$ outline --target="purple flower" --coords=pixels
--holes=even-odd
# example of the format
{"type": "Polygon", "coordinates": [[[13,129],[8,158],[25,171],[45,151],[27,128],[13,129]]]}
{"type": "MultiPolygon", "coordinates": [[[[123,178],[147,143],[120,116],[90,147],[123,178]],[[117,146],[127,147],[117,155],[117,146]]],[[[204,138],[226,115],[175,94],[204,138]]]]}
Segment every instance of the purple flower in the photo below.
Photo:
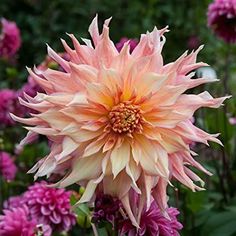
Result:
{"type": "Polygon", "coordinates": [[[22,205],[22,197],[21,195],[19,196],[13,196],[8,199],[9,200],[4,201],[4,204],[3,205],[4,209],[11,209],[19,207],[23,206],[22,205]]]}
{"type": "Polygon", "coordinates": [[[0,173],[3,177],[6,180],[10,181],[14,179],[17,171],[17,168],[12,159],[9,153],[1,151],[0,154],[0,173]]]}
{"type": "Polygon", "coordinates": [[[153,201],[149,209],[148,210],[144,209],[141,215],[140,222],[140,227],[137,232],[137,227],[132,225],[131,221],[129,219],[125,220],[119,224],[120,226],[120,235],[124,235],[126,234],[130,236],[142,236],[146,235],[151,236],[179,236],[179,235],[178,231],[182,229],[182,224],[178,222],[176,217],[179,213],[177,209],[173,208],[168,208],[167,211],[169,218],[167,218],[163,215],[155,202],[153,201]]]}
{"type": "Polygon", "coordinates": [[[29,219],[29,211],[27,207],[23,206],[24,207],[19,207],[11,209],[7,209],[3,210],[4,215],[0,215],[0,235],[3,236],[35,236],[38,231],[42,231],[44,236],[50,236],[51,234],[51,230],[49,226],[45,225],[44,225],[39,228],[37,224],[37,220],[35,219],[29,219]]]}
{"type": "Polygon", "coordinates": [[[10,125],[14,124],[14,122],[11,118],[10,116],[10,112],[14,112],[15,111],[15,107],[16,97],[15,92],[14,90],[6,89],[2,89],[4,90],[0,90],[0,98],[1,96],[0,103],[0,123],[2,123],[6,125],[10,125]]]}
{"type": "Polygon", "coordinates": [[[118,43],[116,43],[116,47],[119,52],[120,52],[123,47],[125,43],[129,41],[130,50],[130,54],[132,52],[137,45],[138,44],[138,40],[134,39],[129,39],[125,37],[123,37],[123,39],[122,37],[118,43]]]}
{"type": "Polygon", "coordinates": [[[67,231],[71,229],[72,225],[74,225],[76,220],[75,216],[70,210],[70,198],[71,192],[63,189],[58,189],[46,186],[47,182],[39,182],[41,183],[36,183],[28,188],[28,190],[23,195],[23,203],[27,205],[29,209],[30,213],[32,219],[37,219],[37,222],[48,225],[54,230],[59,231],[63,231],[63,230],[67,231]]]}
{"type": "Polygon", "coordinates": [[[0,57],[6,57],[13,56],[18,50],[21,44],[20,30],[19,29],[15,23],[2,18],[1,21],[1,25],[2,31],[0,35],[0,57]]]}
{"type": "Polygon", "coordinates": [[[216,0],[208,6],[208,26],[212,28],[216,35],[228,43],[235,43],[236,41],[236,0],[216,0]]]}
{"type": "Polygon", "coordinates": [[[120,200],[117,198],[113,198],[112,196],[105,194],[99,193],[96,197],[95,202],[94,213],[93,211],[92,221],[98,223],[102,221],[106,221],[110,222],[114,226],[115,221],[118,221],[119,215],[120,217],[119,211],[121,204],[120,200]]]}

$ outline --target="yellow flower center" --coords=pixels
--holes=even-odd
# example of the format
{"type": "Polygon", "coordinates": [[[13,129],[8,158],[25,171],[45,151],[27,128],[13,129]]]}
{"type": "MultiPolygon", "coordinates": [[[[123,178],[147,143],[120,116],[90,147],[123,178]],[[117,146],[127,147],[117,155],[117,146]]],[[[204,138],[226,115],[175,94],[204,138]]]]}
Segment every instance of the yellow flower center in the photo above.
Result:
{"type": "Polygon", "coordinates": [[[137,106],[136,106],[123,102],[113,107],[109,114],[110,124],[113,131],[121,134],[122,133],[132,133],[137,130],[139,132],[142,128],[141,122],[142,118],[140,112],[140,111],[137,106]]]}

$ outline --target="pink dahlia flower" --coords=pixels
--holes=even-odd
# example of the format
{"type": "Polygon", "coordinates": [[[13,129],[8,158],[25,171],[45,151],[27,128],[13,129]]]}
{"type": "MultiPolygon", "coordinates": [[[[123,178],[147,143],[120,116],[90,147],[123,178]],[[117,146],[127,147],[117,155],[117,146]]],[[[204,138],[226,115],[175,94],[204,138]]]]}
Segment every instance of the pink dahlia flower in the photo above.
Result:
{"type": "Polygon", "coordinates": [[[22,197],[21,195],[19,196],[14,196],[9,198],[8,200],[4,201],[3,207],[5,208],[3,209],[11,209],[19,207],[23,206],[22,205],[22,197]]]}
{"type": "Polygon", "coordinates": [[[10,116],[10,112],[15,113],[21,116],[21,112],[22,108],[18,103],[16,91],[8,89],[4,89],[0,90],[0,125],[1,127],[1,123],[7,126],[12,125],[15,123],[13,119],[10,116]]]}
{"type": "Polygon", "coordinates": [[[128,42],[128,43],[130,47],[130,52],[132,52],[134,50],[138,43],[138,40],[134,39],[129,39],[125,37],[121,38],[119,42],[115,45],[118,51],[120,52],[122,49],[124,45],[124,44],[128,42]]]}
{"type": "Polygon", "coordinates": [[[156,28],[151,32],[142,35],[138,44],[130,54],[129,42],[125,43],[120,53],[109,37],[109,20],[105,21],[100,35],[96,16],[89,28],[93,42],[84,38],[85,45],[81,45],[74,36],[70,35],[75,49],[71,49],[66,42],[61,40],[70,58],[69,62],[64,59],[48,46],[48,54],[63,67],[65,72],[49,69],[43,72],[29,69],[29,73],[45,92],[39,93],[34,97],[26,96],[26,100],[20,99],[21,104],[37,111],[31,118],[25,119],[12,115],[15,120],[27,124],[29,131],[45,135],[52,141],[51,152],[34,166],[30,172],[36,172],[35,177],[49,175],[56,172],[65,173],[65,177],[54,186],[63,187],[76,183],[85,187],[85,191],[78,203],[91,201],[97,188],[102,189],[103,193],[120,199],[133,224],[138,227],[137,219],[133,214],[130,207],[132,201],[128,195],[132,189],[141,195],[142,201],[147,203],[148,208],[151,204],[151,195],[164,212],[167,208],[167,198],[166,189],[170,179],[176,179],[194,191],[203,189],[194,182],[202,180],[192,171],[192,166],[210,175],[194,158],[194,154],[190,148],[190,142],[199,142],[207,144],[209,140],[220,143],[217,138],[218,134],[209,134],[198,128],[190,121],[195,111],[202,107],[219,108],[227,97],[214,98],[206,91],[197,95],[184,93],[189,89],[214,80],[205,78],[192,79],[193,75],[192,71],[207,64],[200,62],[196,62],[197,55],[201,48],[189,54],[186,52],[175,61],[168,64],[163,64],[162,51],[165,41],[164,33],[168,31],[166,27],[160,30],[156,28]]]}
{"type": "Polygon", "coordinates": [[[3,18],[1,20],[1,27],[2,31],[0,35],[0,57],[8,57],[13,55],[17,52],[20,47],[21,43],[20,31],[15,22],[11,22],[3,18]]]}
{"type": "Polygon", "coordinates": [[[60,189],[51,188],[47,187],[45,181],[40,183],[35,183],[34,185],[30,186],[28,190],[23,194],[22,203],[28,205],[30,215],[32,219],[36,219],[40,224],[44,224],[49,225],[52,229],[57,231],[61,231],[65,230],[66,231],[70,230],[75,223],[75,216],[70,210],[70,198],[71,192],[60,189]]]}
{"type": "Polygon", "coordinates": [[[23,207],[14,208],[9,210],[10,209],[7,209],[3,210],[4,215],[0,215],[0,235],[3,236],[35,236],[38,231],[41,230],[44,236],[50,236],[51,234],[51,230],[49,226],[45,225],[42,226],[42,229],[39,229],[37,224],[37,220],[35,219],[29,220],[29,212],[27,207],[23,205],[23,207]]]}
{"type": "Polygon", "coordinates": [[[134,227],[129,219],[119,223],[120,231],[120,235],[123,236],[125,235],[134,236],[180,236],[179,231],[183,228],[182,224],[178,222],[176,216],[179,215],[179,211],[175,208],[168,208],[167,211],[169,217],[167,218],[163,215],[158,207],[154,201],[151,204],[150,208],[148,210],[144,209],[140,217],[140,224],[139,222],[140,227],[138,230],[134,227]]]}
{"type": "Polygon", "coordinates": [[[0,152],[0,175],[2,175],[4,179],[10,181],[14,179],[17,171],[17,168],[12,159],[12,158],[9,153],[1,151],[0,152]]]}
{"type": "Polygon", "coordinates": [[[216,0],[208,6],[208,23],[209,27],[211,27],[217,36],[218,36],[228,43],[235,43],[236,41],[236,0],[216,0]]]}

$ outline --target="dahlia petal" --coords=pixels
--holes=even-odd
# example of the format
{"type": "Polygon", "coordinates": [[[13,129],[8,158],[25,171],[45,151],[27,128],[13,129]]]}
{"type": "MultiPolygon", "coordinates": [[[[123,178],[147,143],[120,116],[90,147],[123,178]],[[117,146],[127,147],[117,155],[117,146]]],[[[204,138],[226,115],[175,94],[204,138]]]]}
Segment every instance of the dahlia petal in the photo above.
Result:
{"type": "Polygon", "coordinates": [[[88,177],[92,176],[92,179],[94,179],[98,177],[101,172],[101,165],[103,158],[104,157],[100,154],[96,154],[89,157],[81,158],[76,158],[73,164],[73,168],[71,172],[63,179],[56,184],[57,187],[57,185],[62,188],[63,188],[74,183],[79,182],[79,181],[88,179],[88,177]],[[84,170],[82,171],[77,171],[79,170],[84,170]]]}
{"type": "Polygon", "coordinates": [[[128,194],[126,194],[121,200],[122,203],[124,208],[126,211],[126,212],[128,215],[132,223],[135,227],[139,228],[139,226],[137,221],[135,217],[132,212],[130,205],[128,194]]]}
{"type": "Polygon", "coordinates": [[[58,54],[47,44],[48,55],[58,63],[66,72],[70,72],[70,67],[67,61],[65,60],[58,54]]]}
{"type": "Polygon", "coordinates": [[[73,63],[69,62],[71,69],[71,78],[73,78],[74,79],[76,83],[80,84],[81,83],[84,85],[89,82],[96,82],[97,80],[97,78],[98,70],[92,66],[83,64],[78,64],[80,65],[73,63]]]}
{"type": "Polygon", "coordinates": [[[95,62],[93,61],[94,55],[94,50],[91,48],[80,44],[73,34],[68,34],[68,35],[72,40],[74,46],[79,59],[80,59],[79,63],[81,64],[85,64],[97,66],[98,65],[94,65],[95,63],[97,64],[95,60],[95,62]]]}
{"type": "Polygon", "coordinates": [[[58,162],[59,161],[70,154],[78,148],[78,144],[72,140],[72,139],[68,137],[64,137],[62,144],[62,149],[63,151],[59,154],[55,156],[55,158],[58,162]]]}
{"type": "Polygon", "coordinates": [[[161,178],[159,178],[158,182],[153,190],[153,197],[158,205],[163,214],[164,213],[165,213],[167,208],[167,204],[168,198],[166,190],[167,188],[168,182],[165,180],[161,178]]]}
{"type": "Polygon", "coordinates": [[[121,146],[119,148],[115,149],[113,149],[111,153],[111,157],[112,171],[114,178],[126,167],[129,161],[130,157],[130,146],[128,142],[123,142],[121,146]]]}
{"type": "Polygon", "coordinates": [[[67,73],[50,69],[48,69],[44,71],[43,70],[42,74],[51,84],[54,90],[54,91],[67,93],[73,91],[73,92],[77,92],[80,88],[80,87],[77,82],[73,80],[69,73],[67,73]],[[64,84],[67,83],[68,85],[66,90],[64,84]]]}
{"type": "Polygon", "coordinates": [[[98,16],[97,13],[89,27],[89,30],[88,30],[91,36],[91,37],[93,40],[94,45],[97,46],[98,42],[100,39],[100,37],[98,29],[98,16]]]}
{"type": "Polygon", "coordinates": [[[51,135],[55,135],[59,133],[54,129],[52,128],[36,127],[23,127],[26,129],[33,132],[44,135],[50,136],[51,135]]]}
{"type": "Polygon", "coordinates": [[[77,204],[78,204],[90,201],[90,200],[94,194],[95,190],[97,186],[97,183],[94,183],[94,180],[90,180],[86,186],[85,190],[82,196],[77,204]]]}
{"type": "Polygon", "coordinates": [[[16,121],[19,122],[23,123],[24,124],[31,125],[35,125],[35,124],[39,125],[42,124],[39,119],[35,117],[29,118],[23,118],[13,115],[15,114],[10,113],[11,118],[16,121]]]}
{"type": "Polygon", "coordinates": [[[106,139],[97,139],[99,140],[94,140],[96,141],[92,142],[85,148],[83,156],[84,157],[92,155],[96,153],[102,148],[106,141],[106,139]]]}
{"type": "Polygon", "coordinates": [[[54,91],[52,86],[47,80],[43,79],[34,73],[31,69],[26,67],[26,68],[30,75],[39,86],[49,94],[54,91]]]}

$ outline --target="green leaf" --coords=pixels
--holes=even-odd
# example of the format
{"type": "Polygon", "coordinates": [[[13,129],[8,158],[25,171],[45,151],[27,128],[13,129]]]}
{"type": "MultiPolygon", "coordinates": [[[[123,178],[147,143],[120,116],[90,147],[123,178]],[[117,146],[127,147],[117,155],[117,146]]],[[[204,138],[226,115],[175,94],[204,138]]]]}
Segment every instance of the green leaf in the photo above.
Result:
{"type": "Polygon", "coordinates": [[[90,228],[91,226],[91,216],[89,206],[88,208],[87,204],[83,203],[81,204],[79,204],[78,207],[74,208],[76,209],[74,210],[77,215],[77,223],[83,228],[90,228]]]}
{"type": "Polygon", "coordinates": [[[203,226],[201,234],[203,236],[207,235],[208,236],[232,236],[235,232],[236,234],[236,212],[232,212],[234,211],[230,212],[225,212],[217,213],[209,218],[204,226],[203,226]]]}

